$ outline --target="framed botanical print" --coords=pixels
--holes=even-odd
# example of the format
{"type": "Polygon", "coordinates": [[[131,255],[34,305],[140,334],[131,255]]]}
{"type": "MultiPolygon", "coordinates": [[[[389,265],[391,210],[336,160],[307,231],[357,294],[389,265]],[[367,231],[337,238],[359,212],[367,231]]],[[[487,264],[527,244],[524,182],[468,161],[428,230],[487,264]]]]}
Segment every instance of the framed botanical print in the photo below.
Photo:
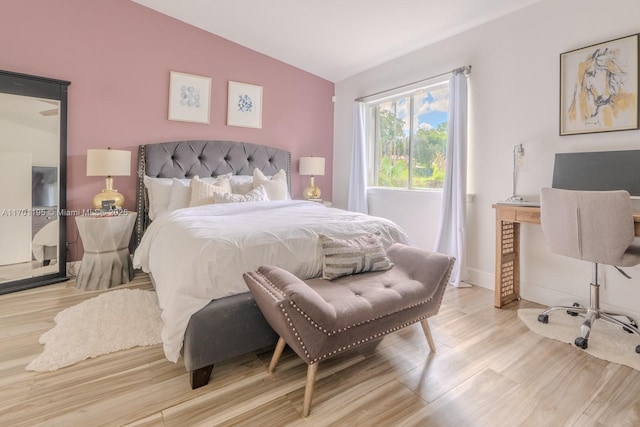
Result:
{"type": "Polygon", "coordinates": [[[168,120],[202,123],[206,124],[210,123],[210,108],[211,78],[173,71],[171,71],[170,75],[168,120]]]}
{"type": "Polygon", "coordinates": [[[227,126],[235,126],[257,128],[262,128],[262,87],[244,83],[229,81],[228,86],[228,101],[227,126]]]}
{"type": "Polygon", "coordinates": [[[560,135],[566,135],[639,129],[638,78],[638,59],[639,55],[638,34],[628,36],[560,54],[560,135]]]}

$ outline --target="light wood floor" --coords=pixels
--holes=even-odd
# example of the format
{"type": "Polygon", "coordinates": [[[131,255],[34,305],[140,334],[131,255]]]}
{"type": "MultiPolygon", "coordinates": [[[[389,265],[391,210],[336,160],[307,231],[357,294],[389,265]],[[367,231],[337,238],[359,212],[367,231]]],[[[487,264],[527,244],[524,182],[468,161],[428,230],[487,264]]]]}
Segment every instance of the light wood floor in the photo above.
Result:
{"type": "MultiPolygon", "coordinates": [[[[460,289],[448,288],[440,313],[429,320],[438,351],[431,355],[419,323],[387,337],[375,348],[368,347],[321,363],[310,417],[303,419],[301,414],[306,365],[287,348],[273,377],[266,372],[271,353],[246,355],[215,367],[210,385],[192,392],[183,364],[166,362],[160,346],[133,349],[91,359],[52,373],[30,373],[23,368],[42,350],[37,338],[52,327],[56,312],[100,293],[74,289],[72,281],[0,297],[0,425],[97,426],[101,425],[172,426],[219,425],[292,426],[396,426],[640,426],[640,372],[591,357],[573,346],[535,336],[516,318],[517,303],[501,310],[493,309],[493,293],[483,288],[460,289]]],[[[132,286],[151,290],[146,275],[136,277],[132,286]]],[[[535,306],[522,300],[520,306],[535,306]]]]}

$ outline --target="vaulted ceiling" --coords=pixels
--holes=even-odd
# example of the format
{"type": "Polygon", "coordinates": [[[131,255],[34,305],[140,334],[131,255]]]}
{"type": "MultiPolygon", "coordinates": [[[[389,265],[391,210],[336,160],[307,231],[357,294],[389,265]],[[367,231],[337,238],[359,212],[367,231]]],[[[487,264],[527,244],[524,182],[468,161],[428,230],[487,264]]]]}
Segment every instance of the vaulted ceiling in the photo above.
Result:
{"type": "Polygon", "coordinates": [[[131,0],[142,5],[329,80],[336,82],[394,58],[535,3],[542,0],[179,0],[131,0]]]}

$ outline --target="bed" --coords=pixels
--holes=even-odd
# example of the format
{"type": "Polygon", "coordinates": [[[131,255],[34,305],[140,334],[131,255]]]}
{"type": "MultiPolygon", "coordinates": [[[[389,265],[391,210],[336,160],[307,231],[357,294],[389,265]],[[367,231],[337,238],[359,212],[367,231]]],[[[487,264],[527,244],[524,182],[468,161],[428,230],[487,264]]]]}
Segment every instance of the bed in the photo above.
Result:
{"type": "Polygon", "coordinates": [[[243,354],[275,346],[278,337],[268,325],[244,284],[240,273],[253,270],[264,263],[282,266],[302,278],[316,277],[322,271],[318,232],[342,236],[352,233],[375,232],[381,235],[386,245],[396,242],[410,243],[405,234],[390,221],[330,208],[315,202],[287,200],[207,205],[174,210],[150,216],[153,206],[149,197],[149,177],[159,180],[173,179],[174,186],[183,180],[231,176],[239,178],[254,176],[255,168],[267,177],[286,176],[286,190],[290,189],[291,163],[290,153],[280,149],[248,143],[225,141],[177,141],[139,146],[138,183],[135,266],[149,272],[157,292],[163,318],[163,345],[168,360],[175,361],[180,354],[190,377],[192,389],[207,385],[215,364],[243,354]]]}
{"type": "Polygon", "coordinates": [[[32,250],[33,258],[43,266],[48,266],[52,261],[57,259],[58,234],[59,230],[58,220],[56,219],[43,226],[35,235],[32,240],[32,250]]]}

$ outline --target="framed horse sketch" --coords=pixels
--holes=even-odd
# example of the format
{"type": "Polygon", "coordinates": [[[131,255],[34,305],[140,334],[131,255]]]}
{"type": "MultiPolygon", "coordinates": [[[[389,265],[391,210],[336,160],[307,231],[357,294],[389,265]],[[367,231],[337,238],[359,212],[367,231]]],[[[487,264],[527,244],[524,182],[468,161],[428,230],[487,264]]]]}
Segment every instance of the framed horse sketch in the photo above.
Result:
{"type": "Polygon", "coordinates": [[[560,55],[560,135],[567,135],[639,129],[639,123],[638,84],[639,86],[638,65],[639,51],[638,34],[624,37],[566,52],[560,55]]]}

